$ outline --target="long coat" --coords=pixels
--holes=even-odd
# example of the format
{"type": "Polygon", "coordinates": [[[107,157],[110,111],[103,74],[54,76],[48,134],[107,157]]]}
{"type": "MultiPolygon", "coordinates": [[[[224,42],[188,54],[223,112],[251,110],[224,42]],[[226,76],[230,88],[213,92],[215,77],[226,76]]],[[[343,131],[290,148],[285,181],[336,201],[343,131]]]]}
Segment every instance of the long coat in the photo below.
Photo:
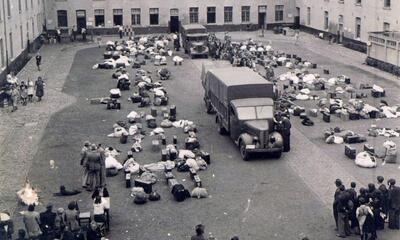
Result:
{"type": "Polygon", "coordinates": [[[37,80],[35,84],[36,88],[36,96],[39,97],[43,97],[44,95],[44,82],[41,80],[37,80]]]}

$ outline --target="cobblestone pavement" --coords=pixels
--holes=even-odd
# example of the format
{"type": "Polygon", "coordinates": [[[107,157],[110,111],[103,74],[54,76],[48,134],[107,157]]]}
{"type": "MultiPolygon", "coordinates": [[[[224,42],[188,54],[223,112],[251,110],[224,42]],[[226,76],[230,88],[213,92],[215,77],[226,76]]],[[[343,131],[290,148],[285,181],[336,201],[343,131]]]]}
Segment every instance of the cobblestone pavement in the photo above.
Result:
{"type": "MultiPolygon", "coordinates": [[[[372,181],[377,174],[386,173],[396,176],[397,172],[386,166],[372,172],[359,170],[343,158],[336,157],[343,151],[337,148],[329,149],[322,143],[318,132],[329,125],[321,123],[314,130],[306,129],[295,120],[293,132],[293,150],[278,161],[273,160],[245,162],[241,161],[238,152],[228,138],[218,136],[214,126],[209,126],[213,118],[204,113],[201,99],[202,91],[191,93],[191,89],[201,88],[198,78],[203,60],[187,60],[182,68],[174,67],[174,79],[166,83],[171,91],[171,102],[177,105],[180,117],[197,120],[200,128],[199,136],[205,148],[211,152],[213,160],[210,169],[202,174],[202,178],[212,194],[211,198],[199,201],[193,200],[178,205],[171,200],[168,191],[160,182],[156,185],[163,198],[161,202],[139,207],[132,206],[132,202],[122,184],[122,177],[111,178],[109,184],[113,201],[113,213],[111,239],[187,239],[195,224],[202,222],[220,239],[226,239],[234,234],[250,239],[298,239],[306,235],[313,239],[335,239],[330,207],[334,189],[333,180],[338,177],[347,182],[354,180],[362,184],[372,181]]],[[[114,83],[107,82],[111,75],[110,71],[85,72],[92,62],[101,59],[101,50],[89,49],[78,52],[77,59],[73,59],[77,51],[94,45],[48,45],[42,50],[44,69],[41,73],[46,77],[47,86],[44,101],[23,107],[13,114],[2,110],[1,121],[8,123],[0,125],[0,135],[3,143],[0,147],[1,209],[13,210],[16,206],[15,191],[21,187],[26,176],[41,188],[42,203],[51,201],[64,208],[72,198],[57,199],[51,196],[61,182],[71,187],[79,187],[79,167],[76,158],[79,147],[85,138],[106,144],[116,144],[112,139],[104,140],[104,135],[110,131],[109,126],[114,120],[120,120],[128,109],[112,114],[92,106],[87,106],[87,97],[97,97],[114,83]],[[49,172],[48,159],[55,159],[60,169],[49,172]],[[90,124],[90,119],[103,119],[95,124],[90,124]],[[74,70],[70,74],[71,64],[74,70]]],[[[281,35],[272,35],[269,31],[265,38],[258,38],[255,32],[230,33],[234,39],[245,39],[251,37],[257,40],[272,39],[272,45],[278,49],[299,54],[305,57],[315,58],[323,65],[331,66],[341,60],[340,70],[353,70],[359,74],[372,73],[386,86],[395,86],[394,78],[362,64],[363,55],[335,45],[328,47],[327,43],[306,34],[301,34],[302,48],[291,45],[292,39],[281,35]]],[[[91,209],[88,192],[77,197],[83,209],[91,209]]],[[[20,75],[20,79],[36,73],[32,60],[20,75]]],[[[151,162],[160,155],[143,153],[137,157],[142,161],[151,162]]],[[[397,239],[394,231],[379,232],[381,239],[397,239]]],[[[185,179],[184,175],[179,175],[179,179],[185,179]]]]}

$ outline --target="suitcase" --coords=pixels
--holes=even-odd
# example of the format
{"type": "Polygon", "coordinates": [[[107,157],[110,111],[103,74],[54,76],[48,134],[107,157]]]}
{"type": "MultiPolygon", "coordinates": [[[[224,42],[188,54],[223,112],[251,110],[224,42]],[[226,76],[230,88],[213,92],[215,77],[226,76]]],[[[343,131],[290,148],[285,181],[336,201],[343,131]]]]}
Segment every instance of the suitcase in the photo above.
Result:
{"type": "Polygon", "coordinates": [[[349,158],[354,160],[356,157],[356,149],[348,145],[345,145],[345,155],[349,158]]]}
{"type": "Polygon", "coordinates": [[[323,121],[329,123],[330,121],[330,113],[324,112],[322,112],[323,120],[323,121]]]}
{"type": "Polygon", "coordinates": [[[378,118],[379,114],[379,112],[377,111],[371,111],[369,114],[371,119],[375,119],[378,118]]]}
{"type": "Polygon", "coordinates": [[[301,113],[305,112],[305,109],[301,107],[296,107],[293,112],[293,115],[296,116],[300,116],[301,113]]]}
{"type": "Polygon", "coordinates": [[[174,115],[175,117],[176,113],[176,106],[175,105],[171,105],[170,108],[169,113],[171,114],[169,115],[174,115]]]}
{"type": "Polygon", "coordinates": [[[200,178],[197,174],[193,177],[194,183],[195,181],[195,186],[200,187],[202,187],[202,183],[200,178]]]}
{"type": "Polygon", "coordinates": [[[300,119],[304,119],[307,118],[307,114],[304,112],[300,113],[300,117],[299,115],[300,119]]]}
{"type": "Polygon", "coordinates": [[[313,63],[312,66],[313,69],[316,69],[317,68],[317,64],[313,63]]]}
{"type": "Polygon", "coordinates": [[[344,138],[344,142],[348,144],[358,143],[360,138],[358,135],[351,135],[353,136],[348,136],[344,138]]]}
{"type": "Polygon", "coordinates": [[[352,120],[358,120],[360,119],[360,115],[359,113],[354,111],[350,111],[349,114],[349,119],[352,120]]]}
{"type": "Polygon", "coordinates": [[[208,164],[210,164],[210,153],[202,151],[201,154],[201,158],[208,164]]]}
{"type": "Polygon", "coordinates": [[[318,110],[316,109],[309,109],[308,114],[310,117],[317,117],[318,115],[318,110]]]}
{"type": "Polygon", "coordinates": [[[372,97],[376,98],[380,98],[382,96],[381,92],[375,91],[377,90],[372,89],[371,92],[372,97]]]}
{"type": "Polygon", "coordinates": [[[345,84],[350,84],[351,82],[350,78],[348,77],[346,77],[345,80],[345,84]]]}
{"type": "Polygon", "coordinates": [[[375,150],[374,147],[368,144],[364,144],[364,148],[363,146],[364,151],[365,151],[371,154],[371,155],[375,154],[375,150]]]}
{"type": "Polygon", "coordinates": [[[135,179],[134,184],[135,182],[135,187],[141,187],[143,188],[145,193],[150,194],[152,191],[152,183],[150,182],[139,179],[135,179]]]}
{"type": "Polygon", "coordinates": [[[154,107],[152,107],[151,110],[151,114],[153,117],[157,117],[157,109],[154,107]]]}
{"type": "Polygon", "coordinates": [[[329,69],[323,69],[323,73],[326,74],[330,74],[330,73],[329,69]]]}
{"type": "Polygon", "coordinates": [[[132,103],[140,103],[142,98],[141,97],[138,93],[134,93],[132,97],[131,95],[131,99],[132,103]]]}
{"type": "Polygon", "coordinates": [[[131,173],[129,172],[125,172],[126,187],[127,188],[131,188],[131,173]]]}
{"type": "Polygon", "coordinates": [[[163,149],[161,152],[161,161],[167,161],[167,157],[168,153],[167,155],[167,150],[163,149]]]}
{"type": "Polygon", "coordinates": [[[120,143],[122,144],[126,144],[128,140],[128,135],[126,134],[122,134],[120,138],[120,143]]]}

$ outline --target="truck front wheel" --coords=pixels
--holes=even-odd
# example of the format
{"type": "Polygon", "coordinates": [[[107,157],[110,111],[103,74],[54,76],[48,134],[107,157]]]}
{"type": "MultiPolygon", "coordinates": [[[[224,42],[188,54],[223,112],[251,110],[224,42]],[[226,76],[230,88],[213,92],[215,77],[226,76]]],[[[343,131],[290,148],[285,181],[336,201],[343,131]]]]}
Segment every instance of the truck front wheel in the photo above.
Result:
{"type": "Polygon", "coordinates": [[[281,157],[282,153],[282,151],[277,151],[279,152],[275,152],[273,155],[273,157],[277,158],[278,159],[281,157]]]}
{"type": "Polygon", "coordinates": [[[244,143],[240,143],[239,149],[240,147],[240,153],[242,157],[242,158],[244,161],[248,161],[249,159],[249,154],[246,149],[246,145],[244,143]]]}

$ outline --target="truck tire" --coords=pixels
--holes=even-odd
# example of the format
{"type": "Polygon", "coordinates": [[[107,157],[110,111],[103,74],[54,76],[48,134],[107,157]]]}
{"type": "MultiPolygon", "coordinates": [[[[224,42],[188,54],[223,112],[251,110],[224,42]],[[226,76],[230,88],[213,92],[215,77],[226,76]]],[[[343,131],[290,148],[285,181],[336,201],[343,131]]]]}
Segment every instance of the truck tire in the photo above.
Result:
{"type": "Polygon", "coordinates": [[[216,117],[217,129],[218,133],[221,135],[223,135],[227,133],[226,129],[222,126],[222,124],[219,119],[220,118],[216,117]]]}
{"type": "Polygon", "coordinates": [[[280,159],[281,155],[282,155],[282,151],[277,151],[279,152],[275,152],[273,155],[274,158],[280,159]]]}
{"type": "Polygon", "coordinates": [[[240,152],[241,155],[243,160],[246,161],[250,160],[249,159],[249,154],[246,149],[246,145],[245,144],[241,142],[239,146],[240,152]]]}

